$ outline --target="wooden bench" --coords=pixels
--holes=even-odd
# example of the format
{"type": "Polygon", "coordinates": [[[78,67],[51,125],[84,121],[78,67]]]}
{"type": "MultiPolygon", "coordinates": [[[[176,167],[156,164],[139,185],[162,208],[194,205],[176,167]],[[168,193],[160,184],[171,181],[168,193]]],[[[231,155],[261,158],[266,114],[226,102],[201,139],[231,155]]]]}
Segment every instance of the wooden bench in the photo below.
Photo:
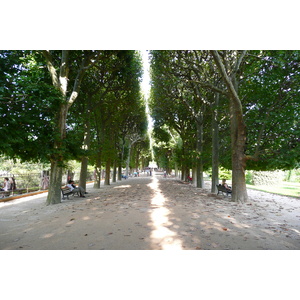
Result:
{"type": "Polygon", "coordinates": [[[221,191],[223,193],[221,194],[226,193],[226,197],[227,196],[233,192],[231,190],[227,190],[223,185],[219,184],[220,185],[216,185],[216,186],[218,190],[217,196],[221,191]]]}
{"type": "Polygon", "coordinates": [[[69,199],[69,195],[73,195],[73,197],[76,193],[79,197],[79,192],[77,191],[70,191],[72,190],[68,187],[62,187],[61,189],[62,195],[62,199],[65,199],[66,196],[68,200],[69,199]]]}

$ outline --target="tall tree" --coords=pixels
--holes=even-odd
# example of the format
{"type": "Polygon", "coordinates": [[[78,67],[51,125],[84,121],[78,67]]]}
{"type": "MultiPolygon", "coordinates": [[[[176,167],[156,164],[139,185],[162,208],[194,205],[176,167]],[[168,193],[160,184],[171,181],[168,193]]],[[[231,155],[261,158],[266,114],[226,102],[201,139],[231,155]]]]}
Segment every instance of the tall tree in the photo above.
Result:
{"type": "Polygon", "coordinates": [[[246,51],[239,52],[237,51],[233,51],[229,53],[224,52],[221,59],[218,51],[213,50],[211,53],[218,68],[224,80],[225,85],[226,85],[230,100],[230,109],[231,131],[231,144],[232,166],[232,197],[233,201],[244,203],[248,200],[245,178],[246,157],[245,153],[246,139],[246,128],[244,120],[242,104],[238,94],[238,87],[237,74],[239,70],[246,53],[246,51]],[[226,64],[227,68],[224,68],[226,64]]]}
{"type": "Polygon", "coordinates": [[[46,203],[49,204],[61,203],[61,191],[60,191],[64,161],[65,149],[64,143],[66,136],[66,123],[69,109],[77,98],[82,80],[87,70],[93,66],[100,57],[97,51],[75,51],[63,50],[60,55],[49,51],[43,51],[49,73],[51,77],[53,86],[60,92],[61,97],[61,101],[56,114],[54,138],[53,148],[56,152],[53,153],[50,160],[51,167],[49,191],[46,203]],[[70,83],[74,84],[70,90],[70,83]]]}

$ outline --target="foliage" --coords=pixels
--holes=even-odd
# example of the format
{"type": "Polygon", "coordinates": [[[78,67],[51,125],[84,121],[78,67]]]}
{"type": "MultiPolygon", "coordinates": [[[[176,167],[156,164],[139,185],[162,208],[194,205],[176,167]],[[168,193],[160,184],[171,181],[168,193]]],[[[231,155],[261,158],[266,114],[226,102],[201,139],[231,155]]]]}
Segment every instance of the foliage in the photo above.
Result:
{"type": "Polygon", "coordinates": [[[8,173],[17,174],[40,173],[43,170],[49,170],[50,166],[49,164],[45,163],[37,163],[23,162],[22,163],[20,159],[13,160],[6,157],[0,157],[1,172],[2,171],[4,171],[8,173]]]}
{"type": "Polygon", "coordinates": [[[254,185],[274,185],[278,184],[283,181],[284,177],[284,172],[282,171],[276,170],[278,171],[254,171],[248,172],[248,181],[247,183],[254,185]]]}
{"type": "MultiPolygon", "coordinates": [[[[239,96],[242,100],[243,110],[243,115],[247,128],[247,142],[245,152],[248,169],[259,170],[291,169],[299,166],[300,140],[299,141],[300,130],[298,121],[300,110],[299,104],[300,58],[299,51],[265,51],[247,51],[236,76],[239,96]]],[[[179,131],[184,144],[189,143],[196,140],[193,118],[201,110],[204,114],[204,148],[200,156],[210,165],[210,110],[205,108],[212,104],[212,91],[219,91],[220,95],[218,126],[219,126],[220,164],[227,169],[231,169],[231,155],[229,121],[229,109],[228,100],[222,92],[222,85],[217,76],[213,61],[209,51],[151,51],[151,73],[152,79],[151,100],[150,104],[151,114],[155,121],[154,125],[155,137],[159,140],[165,141],[168,137],[164,135],[163,126],[179,131]],[[201,102],[207,105],[201,107],[201,102]],[[187,126],[190,134],[187,134],[187,126]]],[[[218,51],[220,57],[227,60],[226,69],[234,62],[234,51],[218,51]]],[[[189,151],[192,160],[194,151],[189,151]]]]}
{"type": "Polygon", "coordinates": [[[299,137],[300,129],[298,120],[300,112],[299,84],[300,76],[300,60],[299,51],[257,51],[252,53],[254,56],[249,56],[244,67],[244,72],[240,84],[240,92],[243,96],[245,109],[245,117],[248,131],[247,148],[246,153],[254,158],[249,160],[247,164],[248,169],[264,170],[289,169],[296,167],[299,161],[300,141],[299,137]]]}
{"type": "Polygon", "coordinates": [[[1,51],[0,60],[2,63],[5,61],[1,74],[2,88],[0,112],[1,117],[0,122],[0,129],[2,133],[2,139],[0,153],[7,155],[12,158],[21,158],[23,162],[29,160],[36,161],[42,160],[46,162],[51,154],[50,150],[50,146],[53,142],[53,130],[56,108],[59,104],[60,98],[57,92],[52,86],[48,77],[47,71],[44,67],[39,56],[29,51],[1,51]]]}
{"type": "Polygon", "coordinates": [[[221,167],[219,170],[219,178],[228,180],[229,179],[233,178],[232,177],[231,171],[227,169],[221,167]]]}

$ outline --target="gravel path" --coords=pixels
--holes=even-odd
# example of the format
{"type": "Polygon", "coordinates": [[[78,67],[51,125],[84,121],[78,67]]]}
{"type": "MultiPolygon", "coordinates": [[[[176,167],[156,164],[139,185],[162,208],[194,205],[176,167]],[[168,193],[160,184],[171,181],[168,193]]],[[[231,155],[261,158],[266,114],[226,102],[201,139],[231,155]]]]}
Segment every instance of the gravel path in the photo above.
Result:
{"type": "Polygon", "coordinates": [[[136,250],[166,250],[170,249],[203,250],[233,250],[244,249],[248,250],[257,249],[261,250],[274,249],[300,249],[300,199],[280,196],[252,190],[248,191],[250,201],[246,204],[242,205],[230,202],[228,197],[209,194],[210,183],[206,183],[205,189],[199,189],[172,178],[165,179],[159,173],[154,176],[133,178],[107,186],[103,186],[100,190],[93,189],[89,184],[87,198],[74,197],[69,200],[63,200],[61,204],[45,206],[46,194],[0,203],[0,249],[10,250],[14,249],[31,250],[53,249],[136,250]]]}

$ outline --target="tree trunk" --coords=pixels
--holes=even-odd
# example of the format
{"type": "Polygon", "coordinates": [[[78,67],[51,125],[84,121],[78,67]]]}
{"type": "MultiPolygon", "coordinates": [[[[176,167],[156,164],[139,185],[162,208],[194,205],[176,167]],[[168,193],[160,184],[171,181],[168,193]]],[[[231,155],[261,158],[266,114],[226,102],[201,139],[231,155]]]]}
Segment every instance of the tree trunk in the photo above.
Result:
{"type": "Polygon", "coordinates": [[[61,193],[62,177],[63,170],[58,161],[55,160],[51,162],[50,182],[50,183],[48,191],[48,194],[46,202],[47,205],[61,203],[61,199],[62,197],[61,193]]]}
{"type": "Polygon", "coordinates": [[[214,104],[212,108],[212,169],[211,188],[211,192],[216,194],[217,190],[216,185],[220,184],[219,183],[219,137],[218,116],[219,95],[219,94],[220,93],[216,93],[215,96],[215,100],[214,104]]]}
{"type": "MultiPolygon", "coordinates": [[[[88,106],[86,117],[86,122],[84,125],[84,134],[83,147],[82,145],[83,150],[88,151],[90,148],[90,126],[91,128],[90,122],[91,116],[90,118],[91,112],[90,106],[89,108],[88,106]]],[[[87,156],[83,156],[81,160],[81,169],[80,173],[79,186],[81,186],[85,191],[86,189],[87,169],[88,165],[88,158],[87,156]]],[[[90,105],[91,101],[91,95],[88,102],[90,105]]]]}
{"type": "Polygon", "coordinates": [[[61,104],[58,115],[57,128],[57,137],[54,142],[54,149],[56,150],[56,154],[54,154],[51,160],[51,170],[49,186],[48,194],[46,202],[47,205],[61,203],[61,189],[63,169],[63,163],[64,159],[63,154],[63,142],[65,138],[66,134],[66,121],[68,109],[68,105],[64,104],[61,104]]]}
{"type": "Polygon", "coordinates": [[[248,199],[245,178],[246,157],[244,153],[245,149],[246,134],[245,125],[240,111],[236,109],[235,105],[231,105],[231,140],[232,162],[232,200],[236,202],[245,203],[248,199]]]}
{"type": "Polygon", "coordinates": [[[117,167],[116,160],[114,160],[113,167],[113,176],[112,181],[115,182],[116,182],[117,172],[117,167]]]}
{"type": "Polygon", "coordinates": [[[118,168],[118,180],[121,181],[122,180],[122,176],[121,178],[122,174],[122,167],[121,163],[119,163],[118,168]]]}
{"type": "Polygon", "coordinates": [[[132,146],[130,142],[128,152],[128,157],[126,163],[126,176],[128,179],[129,171],[130,158],[131,154],[131,148],[132,146]]]}
{"type": "Polygon", "coordinates": [[[81,162],[81,168],[80,173],[79,186],[83,188],[85,191],[86,189],[86,185],[87,173],[88,161],[88,157],[82,157],[81,162]]]}
{"type": "Polygon", "coordinates": [[[95,175],[96,177],[94,183],[94,188],[96,189],[100,189],[101,183],[101,160],[98,156],[95,167],[95,175]]]}
{"type": "Polygon", "coordinates": [[[105,181],[104,184],[106,185],[110,185],[110,170],[111,162],[109,158],[106,163],[105,177],[105,181]]]}
{"type": "Polygon", "coordinates": [[[184,169],[182,165],[181,172],[181,176],[180,177],[183,182],[185,179],[185,167],[184,169]]]}
{"type": "Polygon", "coordinates": [[[211,51],[217,66],[222,76],[227,87],[230,99],[231,129],[231,140],[232,162],[232,200],[236,202],[245,203],[248,199],[245,178],[245,174],[246,158],[245,154],[246,132],[246,128],[243,117],[242,106],[241,102],[238,96],[238,87],[236,77],[235,75],[243,57],[243,55],[238,59],[236,57],[236,69],[232,72],[231,77],[229,77],[221,60],[217,51],[211,51]]]}
{"type": "Polygon", "coordinates": [[[193,167],[192,170],[192,183],[195,187],[195,183],[197,179],[197,168],[193,167]]]}
{"type": "Polygon", "coordinates": [[[175,178],[179,177],[178,176],[178,165],[176,161],[175,163],[175,178]]]}
{"type": "Polygon", "coordinates": [[[204,187],[203,170],[203,161],[202,157],[203,147],[203,117],[201,113],[201,116],[198,118],[196,123],[197,127],[197,152],[196,169],[197,185],[196,183],[197,188],[202,188],[204,187]]]}

